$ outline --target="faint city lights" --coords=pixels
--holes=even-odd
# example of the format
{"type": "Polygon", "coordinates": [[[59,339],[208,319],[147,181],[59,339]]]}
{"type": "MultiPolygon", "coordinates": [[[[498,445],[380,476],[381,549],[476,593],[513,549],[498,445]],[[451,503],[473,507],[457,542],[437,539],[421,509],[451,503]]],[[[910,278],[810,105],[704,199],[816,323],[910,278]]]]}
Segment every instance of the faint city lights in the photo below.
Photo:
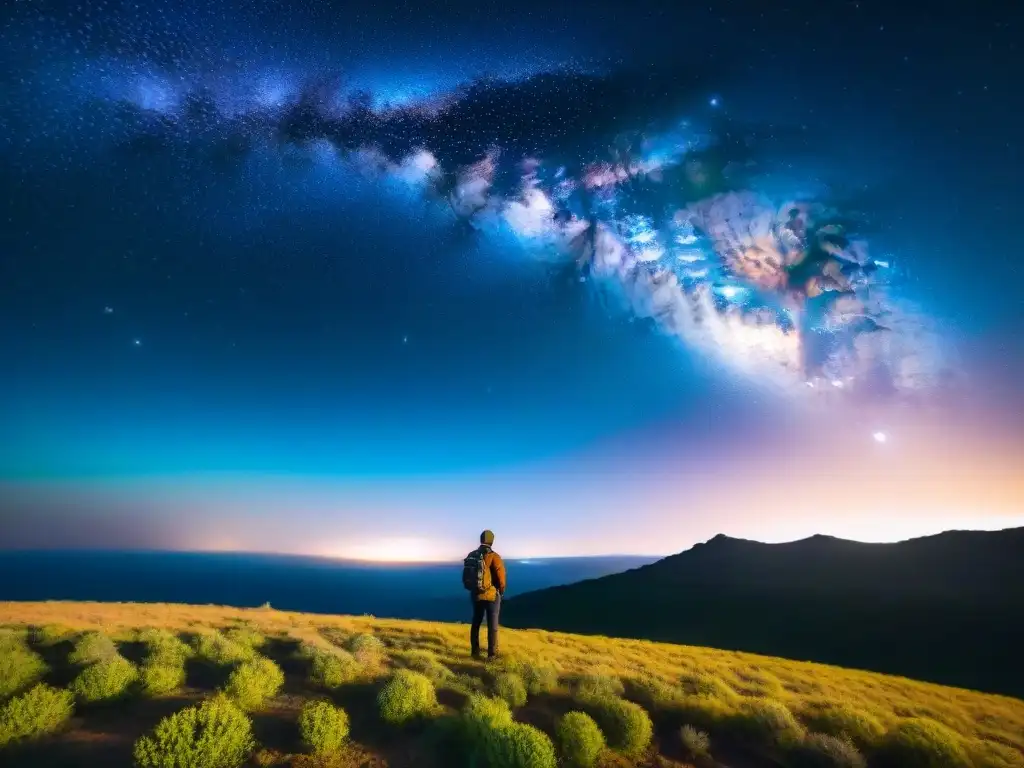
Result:
{"type": "Polygon", "coordinates": [[[875,431],[872,436],[875,442],[882,444],[886,443],[888,439],[887,434],[883,431],[875,431]]]}

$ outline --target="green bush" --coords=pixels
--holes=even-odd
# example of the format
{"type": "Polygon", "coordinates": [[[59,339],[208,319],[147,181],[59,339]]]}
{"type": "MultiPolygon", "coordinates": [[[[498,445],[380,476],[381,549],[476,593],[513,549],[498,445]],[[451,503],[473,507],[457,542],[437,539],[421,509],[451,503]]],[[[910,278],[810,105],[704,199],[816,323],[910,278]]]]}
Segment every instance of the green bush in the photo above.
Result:
{"type": "Polygon", "coordinates": [[[73,714],[73,697],[72,692],[40,684],[21,695],[10,700],[0,710],[0,747],[18,741],[32,739],[58,730],[73,714]]]}
{"type": "Polygon", "coordinates": [[[675,688],[660,678],[647,674],[626,680],[627,697],[635,700],[650,711],[678,705],[682,698],[682,693],[679,688],[675,688]]]}
{"type": "Polygon", "coordinates": [[[134,748],[135,764],[140,768],[237,768],[243,764],[255,747],[250,718],[221,695],[196,706],[190,707],[163,719],[151,735],[144,736],[137,741],[134,748]]]}
{"type": "Polygon", "coordinates": [[[306,646],[301,652],[310,662],[309,681],[314,685],[322,688],[333,689],[356,679],[361,671],[359,664],[351,654],[341,649],[324,649],[312,646],[306,646]]]}
{"type": "Polygon", "coordinates": [[[143,666],[140,676],[143,691],[146,695],[154,697],[170,694],[178,690],[185,682],[186,677],[184,667],[170,664],[152,664],[148,663],[143,666]]]}
{"type": "Polygon", "coordinates": [[[522,679],[530,696],[554,692],[559,686],[559,669],[551,663],[525,661],[519,667],[518,672],[522,679]]]}
{"type": "Polygon", "coordinates": [[[48,624],[33,628],[33,635],[36,643],[43,646],[52,646],[74,635],[74,631],[61,625],[53,624],[48,624]]]}
{"type": "Polygon", "coordinates": [[[535,727],[524,723],[513,722],[492,732],[486,744],[487,765],[491,768],[556,768],[557,762],[555,750],[551,740],[546,734],[535,727]]]}
{"type": "Polygon", "coordinates": [[[218,632],[202,632],[195,637],[194,646],[196,655],[216,665],[225,666],[254,659],[256,655],[255,651],[249,646],[233,642],[218,632]]]}
{"type": "Polygon", "coordinates": [[[91,703],[116,699],[126,695],[130,687],[138,678],[138,670],[134,665],[118,654],[110,658],[90,664],[71,683],[71,690],[79,700],[91,703]]]}
{"type": "Polygon", "coordinates": [[[863,749],[875,747],[886,731],[880,721],[865,712],[839,704],[832,704],[804,713],[802,719],[811,731],[846,739],[863,749]]]}
{"type": "Polygon", "coordinates": [[[300,714],[298,723],[302,739],[308,750],[317,756],[328,756],[339,752],[347,740],[349,733],[349,721],[346,711],[326,701],[312,701],[305,704],[300,714]]]}
{"type": "Polygon", "coordinates": [[[804,730],[791,712],[782,702],[767,698],[753,698],[743,700],[737,710],[727,720],[739,737],[760,746],[785,749],[794,746],[803,740],[804,730]]]}
{"type": "Polygon", "coordinates": [[[646,711],[636,703],[616,698],[607,697],[590,702],[594,716],[606,738],[608,745],[629,757],[638,757],[644,753],[650,744],[653,734],[653,725],[650,717],[646,711]]]}
{"type": "Polygon", "coordinates": [[[563,716],[559,722],[556,731],[556,740],[559,752],[566,763],[577,768],[593,768],[601,752],[605,747],[605,739],[597,723],[587,714],[577,711],[572,711],[563,716]]]}
{"type": "Polygon", "coordinates": [[[404,669],[398,669],[378,693],[378,706],[382,719],[390,724],[399,725],[421,716],[428,715],[436,709],[437,703],[435,687],[431,680],[422,674],[404,669]]]}
{"type": "Polygon", "coordinates": [[[481,695],[471,695],[461,713],[461,718],[465,732],[471,742],[478,743],[485,741],[491,731],[510,725],[513,721],[511,711],[506,701],[481,695]]]}
{"type": "Polygon", "coordinates": [[[351,638],[348,642],[348,649],[360,665],[370,667],[379,666],[384,660],[386,656],[386,649],[382,641],[373,635],[364,633],[351,638]]]}
{"type": "Polygon", "coordinates": [[[171,632],[159,629],[146,629],[139,633],[138,639],[147,646],[147,664],[170,666],[183,666],[185,662],[192,654],[192,649],[171,632]]]}
{"type": "Polygon", "coordinates": [[[228,641],[254,649],[262,647],[266,642],[265,636],[252,626],[246,625],[239,625],[227,629],[223,634],[228,641]]]}
{"type": "Polygon", "coordinates": [[[498,672],[494,679],[494,690],[496,695],[505,701],[512,707],[523,707],[527,701],[527,689],[521,678],[513,672],[498,672]]]}
{"type": "Polygon", "coordinates": [[[99,632],[88,632],[79,638],[75,644],[74,649],[69,656],[69,662],[82,666],[108,660],[118,656],[117,647],[111,638],[99,632]]]}
{"type": "Polygon", "coordinates": [[[721,679],[707,672],[694,671],[682,675],[680,679],[681,689],[686,695],[704,698],[720,699],[724,701],[738,698],[735,690],[721,679]]]}
{"type": "Polygon", "coordinates": [[[0,701],[5,699],[28,688],[40,680],[45,673],[47,668],[41,657],[22,643],[12,643],[5,648],[0,649],[0,701]]]}
{"type": "Polygon", "coordinates": [[[947,727],[933,720],[926,718],[910,718],[902,721],[886,734],[881,742],[879,752],[881,760],[885,765],[903,768],[967,768],[972,764],[958,735],[947,727]]]}
{"type": "Polygon", "coordinates": [[[813,733],[806,736],[805,740],[794,749],[792,764],[797,768],[866,768],[866,761],[853,743],[847,739],[826,734],[813,733]]]}
{"type": "Polygon", "coordinates": [[[267,700],[275,696],[284,684],[284,673],[273,661],[264,657],[258,657],[249,661],[244,661],[232,671],[225,686],[224,692],[244,711],[255,711],[263,708],[267,700]]]}
{"type": "Polygon", "coordinates": [[[27,633],[20,629],[16,630],[11,628],[0,628],[0,654],[4,654],[16,649],[27,648],[27,633]]]}
{"type": "Polygon", "coordinates": [[[436,685],[446,681],[452,677],[452,673],[437,657],[434,653],[424,650],[414,649],[395,654],[394,660],[403,667],[423,674],[431,679],[436,685]]]}
{"type": "Polygon", "coordinates": [[[570,691],[574,699],[582,702],[594,700],[619,697],[624,693],[624,687],[622,681],[617,677],[592,673],[586,673],[573,676],[569,682],[570,691]]]}
{"type": "Polygon", "coordinates": [[[683,748],[688,757],[694,760],[706,760],[710,755],[710,739],[707,733],[697,729],[690,725],[684,725],[680,730],[680,737],[683,748]]]}

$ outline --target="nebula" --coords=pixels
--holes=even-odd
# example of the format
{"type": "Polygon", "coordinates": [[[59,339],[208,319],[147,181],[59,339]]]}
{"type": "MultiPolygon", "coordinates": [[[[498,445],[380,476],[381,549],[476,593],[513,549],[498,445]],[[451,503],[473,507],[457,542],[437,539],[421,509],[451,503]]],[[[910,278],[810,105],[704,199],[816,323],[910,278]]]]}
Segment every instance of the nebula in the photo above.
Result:
{"type": "Polygon", "coordinates": [[[84,73],[77,85],[96,120],[116,124],[118,149],[133,152],[179,152],[191,162],[241,163],[249,153],[262,149],[315,163],[345,163],[361,172],[394,179],[422,193],[423,204],[444,206],[459,225],[484,237],[515,235],[528,256],[572,268],[578,281],[617,297],[623,310],[752,382],[804,398],[921,397],[948,384],[955,369],[951,348],[928,315],[905,298],[901,275],[888,258],[875,258],[852,217],[821,200],[763,194],[751,181],[758,154],[757,130],[713,118],[688,120],[684,104],[700,91],[699,78],[680,86],[678,77],[557,70],[509,80],[486,79],[394,106],[385,98],[352,88],[336,73],[307,77],[262,71],[244,77],[181,75],[108,62],[84,73]]]}

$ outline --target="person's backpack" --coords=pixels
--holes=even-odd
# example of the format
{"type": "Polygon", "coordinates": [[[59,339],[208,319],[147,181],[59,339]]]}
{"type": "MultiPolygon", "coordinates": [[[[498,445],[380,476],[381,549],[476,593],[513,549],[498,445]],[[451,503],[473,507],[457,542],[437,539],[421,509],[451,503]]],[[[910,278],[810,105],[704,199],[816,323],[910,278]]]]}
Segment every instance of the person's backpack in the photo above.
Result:
{"type": "Polygon", "coordinates": [[[485,560],[486,550],[479,548],[472,552],[464,559],[463,576],[463,586],[474,595],[479,595],[489,590],[492,585],[490,569],[487,565],[485,560]]]}

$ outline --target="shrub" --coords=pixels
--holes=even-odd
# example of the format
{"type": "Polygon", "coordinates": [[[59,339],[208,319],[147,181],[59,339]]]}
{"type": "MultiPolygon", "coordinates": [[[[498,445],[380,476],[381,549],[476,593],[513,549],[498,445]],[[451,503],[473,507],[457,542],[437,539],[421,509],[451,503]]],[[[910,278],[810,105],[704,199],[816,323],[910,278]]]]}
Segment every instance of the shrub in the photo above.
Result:
{"type": "Polygon", "coordinates": [[[802,741],[804,734],[803,728],[791,712],[783,703],[773,699],[763,698],[755,698],[743,700],[737,711],[727,719],[740,737],[761,746],[776,748],[788,748],[802,741]]]}
{"type": "Polygon", "coordinates": [[[552,664],[541,662],[527,662],[522,663],[518,670],[529,695],[536,695],[553,692],[559,687],[559,669],[552,664]]]}
{"type": "Polygon", "coordinates": [[[700,760],[707,759],[710,755],[710,740],[708,734],[689,725],[683,725],[680,731],[681,740],[684,750],[688,757],[695,760],[700,760]]]}
{"type": "Polygon", "coordinates": [[[197,635],[194,640],[195,654],[216,665],[228,665],[251,660],[257,655],[251,647],[230,641],[218,632],[204,632],[197,635]]]}
{"type": "Polygon", "coordinates": [[[108,636],[98,632],[89,632],[78,639],[73,650],[69,656],[69,661],[74,664],[83,665],[109,660],[119,655],[115,644],[108,636]]]}
{"type": "Polygon", "coordinates": [[[147,696],[159,696],[169,694],[179,689],[185,682],[185,670],[183,666],[167,664],[152,664],[148,663],[143,666],[140,677],[143,691],[147,696]]]}
{"type": "Polygon", "coordinates": [[[866,713],[841,704],[832,704],[804,713],[803,719],[810,730],[848,740],[862,748],[870,748],[877,744],[885,732],[883,725],[877,719],[866,713]]]}
{"type": "Polygon", "coordinates": [[[134,756],[137,768],[239,768],[255,748],[250,719],[224,697],[219,696],[196,706],[190,707],[163,719],[156,727],[152,735],[143,736],[135,743],[134,756]]]}
{"type": "Polygon", "coordinates": [[[90,664],[73,680],[70,687],[72,692],[83,702],[96,702],[112,700],[124,696],[133,682],[138,679],[138,670],[134,665],[119,655],[90,664]]]}
{"type": "Polygon", "coordinates": [[[680,690],[670,685],[661,679],[652,675],[646,674],[626,680],[627,695],[651,711],[677,705],[681,702],[682,695],[680,690]]]}
{"type": "Polygon", "coordinates": [[[418,717],[428,715],[436,709],[437,705],[436,691],[430,679],[419,673],[404,669],[398,669],[378,693],[378,705],[382,719],[390,724],[399,725],[418,717]]]}
{"type": "Polygon", "coordinates": [[[509,725],[513,722],[512,715],[507,703],[503,700],[480,695],[471,695],[461,714],[464,728],[471,741],[479,742],[487,736],[488,732],[509,725]]]}
{"type": "Polygon", "coordinates": [[[373,635],[369,634],[361,634],[349,639],[348,648],[358,663],[364,666],[379,666],[383,661],[386,655],[386,650],[382,641],[373,635]]]}
{"type": "Polygon", "coordinates": [[[349,735],[349,720],[345,710],[326,701],[306,702],[301,712],[298,723],[302,739],[308,750],[319,756],[328,756],[341,750],[349,735]]]}
{"type": "Polygon", "coordinates": [[[5,648],[0,649],[0,701],[22,691],[36,683],[45,673],[47,668],[41,657],[22,643],[12,643],[5,648]]]}
{"type": "Polygon", "coordinates": [[[310,668],[309,679],[312,684],[324,688],[331,689],[336,688],[357,678],[360,672],[360,666],[351,654],[340,649],[327,650],[310,646],[302,652],[310,661],[310,668]]]}
{"type": "Polygon", "coordinates": [[[595,718],[611,747],[630,757],[638,757],[644,753],[651,741],[653,734],[653,724],[647,712],[638,704],[620,699],[609,697],[592,702],[595,718]]]}
{"type": "Polygon", "coordinates": [[[6,628],[0,628],[0,655],[5,654],[20,649],[27,649],[27,637],[25,631],[6,628]]]}
{"type": "Polygon", "coordinates": [[[927,718],[911,718],[902,721],[885,735],[880,745],[880,757],[885,764],[902,768],[967,768],[971,764],[958,735],[942,724],[927,718]]]}
{"type": "Polygon", "coordinates": [[[266,642],[266,638],[256,628],[246,625],[232,627],[224,632],[224,637],[231,642],[254,649],[262,647],[266,642]]]}
{"type": "Polygon", "coordinates": [[[1024,756],[1020,751],[1000,743],[984,739],[973,739],[966,747],[973,763],[976,768],[1024,768],[1024,756]]]}
{"type": "Polygon", "coordinates": [[[436,684],[446,680],[452,676],[451,672],[432,652],[424,650],[409,650],[397,655],[396,661],[406,668],[423,674],[428,677],[436,684]]]}
{"type": "Polygon", "coordinates": [[[31,739],[56,731],[71,717],[73,710],[73,697],[72,692],[40,684],[6,703],[0,710],[0,747],[17,741],[31,739]]]}
{"type": "Polygon", "coordinates": [[[551,740],[546,734],[535,727],[524,723],[512,722],[493,731],[487,741],[486,749],[487,765],[493,768],[556,768],[557,760],[554,747],[551,740]]]}
{"type": "Polygon", "coordinates": [[[185,661],[192,655],[192,650],[175,635],[165,630],[155,629],[147,629],[139,633],[139,641],[145,644],[148,648],[147,659],[147,664],[174,666],[184,665],[185,661]]]}
{"type": "Polygon", "coordinates": [[[802,768],[866,768],[866,761],[853,743],[847,739],[826,734],[813,733],[808,735],[802,743],[796,747],[793,756],[793,765],[802,768]]]}
{"type": "Polygon", "coordinates": [[[680,681],[683,692],[688,695],[704,698],[715,698],[727,701],[737,697],[736,691],[720,678],[706,672],[694,671],[681,676],[680,681]]]}
{"type": "Polygon", "coordinates": [[[584,701],[618,697],[624,693],[624,686],[618,677],[592,673],[585,673],[574,676],[570,681],[570,690],[573,697],[579,701],[584,701]]]}
{"type": "Polygon", "coordinates": [[[284,683],[284,675],[281,669],[272,661],[262,656],[252,660],[243,662],[232,671],[225,686],[225,692],[243,711],[256,711],[263,707],[267,700],[275,696],[284,683]]]}
{"type": "Polygon", "coordinates": [[[73,630],[61,625],[53,624],[49,624],[33,628],[33,633],[36,643],[43,646],[52,646],[70,637],[74,634],[73,630]]]}
{"type": "Polygon", "coordinates": [[[572,711],[563,716],[559,722],[556,731],[556,738],[559,752],[567,764],[576,768],[590,768],[594,766],[600,753],[605,747],[604,736],[594,719],[582,712],[572,711]]]}
{"type": "Polygon", "coordinates": [[[500,672],[495,676],[494,683],[494,690],[497,696],[508,703],[512,707],[521,707],[525,705],[527,701],[527,691],[525,685],[520,677],[513,672],[500,672]]]}

